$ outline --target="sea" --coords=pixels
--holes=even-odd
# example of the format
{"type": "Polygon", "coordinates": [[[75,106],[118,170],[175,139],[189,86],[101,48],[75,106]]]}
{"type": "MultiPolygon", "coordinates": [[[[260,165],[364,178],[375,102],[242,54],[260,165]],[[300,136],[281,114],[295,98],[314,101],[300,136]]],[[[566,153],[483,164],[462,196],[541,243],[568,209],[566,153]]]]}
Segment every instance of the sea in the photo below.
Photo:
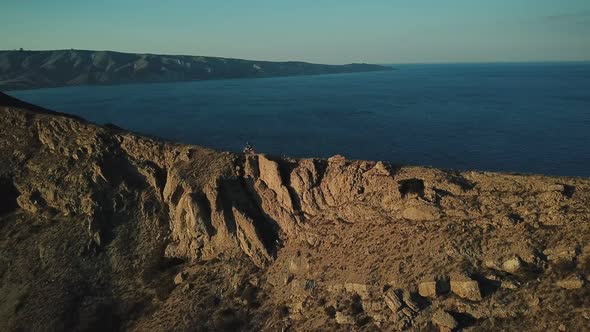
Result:
{"type": "Polygon", "coordinates": [[[327,157],[338,154],[350,159],[382,160],[399,165],[420,165],[459,170],[475,170],[590,177],[590,63],[491,63],[487,64],[416,64],[392,65],[393,71],[306,76],[202,81],[171,83],[68,87],[8,92],[13,96],[47,108],[80,116],[99,124],[109,123],[137,132],[177,141],[230,151],[241,151],[248,141],[257,152],[290,157],[327,157]]]}

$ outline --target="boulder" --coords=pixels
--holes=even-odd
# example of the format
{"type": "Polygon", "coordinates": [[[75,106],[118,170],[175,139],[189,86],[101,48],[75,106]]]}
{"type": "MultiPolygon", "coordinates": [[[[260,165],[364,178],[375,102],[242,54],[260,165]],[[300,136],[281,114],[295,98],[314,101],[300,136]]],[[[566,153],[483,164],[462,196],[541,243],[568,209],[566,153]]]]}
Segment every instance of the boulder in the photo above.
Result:
{"type": "Polygon", "coordinates": [[[352,316],[348,315],[345,314],[340,311],[337,311],[335,315],[336,322],[341,325],[351,325],[355,323],[354,319],[352,316]]]}
{"type": "Polygon", "coordinates": [[[310,269],[310,264],[308,259],[302,256],[292,256],[288,261],[288,269],[290,273],[294,274],[303,273],[307,273],[310,269]]]}
{"type": "Polygon", "coordinates": [[[513,257],[503,262],[502,266],[502,270],[509,273],[515,273],[519,271],[523,268],[523,263],[519,256],[513,256],[513,257]]]}
{"type": "Polygon", "coordinates": [[[482,299],[481,293],[478,282],[474,280],[463,274],[452,274],[450,283],[451,287],[451,291],[458,296],[462,298],[474,301],[478,301],[482,299]]]}
{"type": "Polygon", "coordinates": [[[518,284],[512,281],[506,280],[502,281],[501,282],[500,287],[504,289],[508,289],[515,290],[519,288],[518,284]]]}
{"type": "Polygon", "coordinates": [[[430,205],[422,204],[420,205],[407,207],[402,213],[402,217],[409,220],[420,221],[431,221],[436,220],[440,218],[440,214],[439,209],[430,205]]]}
{"type": "Polygon", "coordinates": [[[185,272],[179,272],[174,278],[174,282],[176,285],[180,285],[181,284],[186,280],[186,276],[187,276],[185,272]]]}
{"type": "Polygon", "coordinates": [[[440,329],[442,331],[449,331],[457,328],[458,327],[458,323],[457,322],[453,316],[447,312],[443,310],[439,310],[433,314],[432,319],[433,324],[437,325],[440,329]]]}
{"type": "Polygon", "coordinates": [[[415,314],[415,312],[411,309],[408,307],[404,307],[401,311],[405,316],[411,319],[415,314]]]}
{"type": "Polygon", "coordinates": [[[565,186],[562,184],[550,184],[546,186],[545,190],[551,192],[553,191],[558,192],[564,192],[565,190],[565,186]]]}
{"type": "Polygon", "coordinates": [[[567,279],[561,280],[556,283],[558,287],[569,290],[578,289],[582,288],[584,285],[584,280],[578,276],[574,276],[567,279]]]}
{"type": "Polygon", "coordinates": [[[438,295],[436,281],[426,281],[428,282],[423,282],[418,285],[418,292],[421,296],[429,298],[434,298],[438,295]]]}
{"type": "Polygon", "coordinates": [[[412,324],[411,320],[409,318],[402,315],[404,317],[399,317],[395,319],[394,318],[395,326],[395,331],[402,331],[408,329],[412,324]]]}
{"type": "Polygon", "coordinates": [[[549,261],[572,261],[576,258],[577,252],[575,247],[559,247],[547,249],[543,251],[549,261]]]}
{"type": "Polygon", "coordinates": [[[404,302],[404,303],[411,311],[416,312],[420,311],[420,308],[418,304],[414,299],[414,297],[412,293],[405,289],[402,293],[402,298],[404,302]]]}
{"type": "Polygon", "coordinates": [[[448,293],[449,287],[448,280],[427,280],[429,281],[424,281],[418,285],[418,292],[420,296],[430,298],[435,298],[442,294],[448,293]]]}
{"type": "Polygon", "coordinates": [[[379,313],[385,310],[386,310],[386,306],[384,302],[382,301],[364,301],[363,300],[362,305],[364,311],[369,314],[374,313],[379,313]]]}
{"type": "Polygon", "coordinates": [[[349,292],[358,294],[362,299],[365,299],[369,297],[370,293],[369,286],[365,284],[351,283],[344,283],[344,288],[349,292]]]}
{"type": "Polygon", "coordinates": [[[384,300],[386,304],[390,309],[393,313],[397,313],[403,307],[403,303],[402,298],[397,291],[393,289],[389,289],[384,295],[384,300]]]}

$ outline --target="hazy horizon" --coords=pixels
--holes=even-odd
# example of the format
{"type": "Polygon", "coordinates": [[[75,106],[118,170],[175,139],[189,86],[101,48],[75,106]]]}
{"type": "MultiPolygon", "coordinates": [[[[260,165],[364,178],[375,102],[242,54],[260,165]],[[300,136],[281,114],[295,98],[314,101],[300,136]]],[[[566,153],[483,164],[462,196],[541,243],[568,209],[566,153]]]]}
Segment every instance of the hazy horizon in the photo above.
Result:
{"type": "MultiPolygon", "coordinates": [[[[146,54],[166,56],[196,56],[243,60],[252,61],[283,62],[306,62],[320,64],[336,65],[349,64],[353,63],[342,63],[334,64],[315,62],[311,62],[297,59],[285,60],[280,60],[252,58],[241,58],[229,56],[217,55],[195,54],[177,54],[169,53],[147,52],[127,52],[116,50],[107,49],[103,50],[95,49],[75,49],[71,48],[67,49],[62,48],[60,49],[23,49],[23,51],[43,52],[50,51],[67,51],[71,50],[76,51],[103,52],[125,53],[134,54],[146,54]]],[[[470,61],[469,60],[456,62],[457,61],[421,62],[402,62],[369,63],[384,66],[411,65],[439,65],[488,64],[525,64],[529,63],[533,64],[552,63],[570,63],[574,64],[579,63],[589,63],[590,59],[586,60],[535,60],[505,61],[500,60],[492,61],[480,61],[476,60],[470,61]]],[[[20,49],[0,49],[0,52],[16,51],[20,51],[20,49]]]]}
{"type": "Polygon", "coordinates": [[[8,49],[46,50],[65,49],[110,50],[119,52],[207,56],[272,61],[300,61],[330,64],[356,63],[407,64],[526,62],[590,62],[590,0],[551,1],[547,0],[485,1],[452,0],[444,3],[432,0],[408,2],[395,0],[374,0],[361,3],[350,1],[319,1],[303,0],[296,3],[264,0],[247,2],[227,1],[220,3],[187,2],[179,0],[165,2],[130,0],[81,3],[73,0],[44,1],[38,0],[23,1],[5,0],[0,13],[2,47],[8,49]]]}

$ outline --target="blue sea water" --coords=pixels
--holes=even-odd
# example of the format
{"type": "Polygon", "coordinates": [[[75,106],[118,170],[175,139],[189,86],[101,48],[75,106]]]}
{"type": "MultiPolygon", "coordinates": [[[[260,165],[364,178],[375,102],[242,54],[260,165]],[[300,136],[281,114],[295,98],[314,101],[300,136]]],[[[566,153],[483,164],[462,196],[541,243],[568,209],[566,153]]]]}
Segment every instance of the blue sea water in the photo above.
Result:
{"type": "Polygon", "coordinates": [[[96,123],[112,123],[135,131],[224,150],[239,151],[248,140],[260,152],[299,157],[326,157],[339,153],[351,159],[385,160],[398,164],[425,165],[463,170],[472,169],[574,176],[590,176],[590,63],[528,63],[524,64],[480,64],[398,65],[394,71],[293,77],[186,82],[176,83],[73,87],[9,92],[14,96],[51,109],[78,115],[96,123]]]}

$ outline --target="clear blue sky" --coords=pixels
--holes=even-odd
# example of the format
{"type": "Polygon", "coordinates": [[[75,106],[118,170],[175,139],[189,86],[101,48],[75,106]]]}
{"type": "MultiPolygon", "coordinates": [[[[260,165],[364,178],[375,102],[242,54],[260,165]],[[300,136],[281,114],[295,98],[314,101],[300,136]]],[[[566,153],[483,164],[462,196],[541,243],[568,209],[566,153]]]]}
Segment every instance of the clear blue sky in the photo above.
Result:
{"type": "Polygon", "coordinates": [[[299,60],[326,63],[369,62],[378,63],[432,62],[543,61],[569,61],[590,60],[590,0],[278,0],[100,0],[0,0],[0,49],[57,49],[70,48],[177,54],[207,55],[266,60],[299,60]]]}

